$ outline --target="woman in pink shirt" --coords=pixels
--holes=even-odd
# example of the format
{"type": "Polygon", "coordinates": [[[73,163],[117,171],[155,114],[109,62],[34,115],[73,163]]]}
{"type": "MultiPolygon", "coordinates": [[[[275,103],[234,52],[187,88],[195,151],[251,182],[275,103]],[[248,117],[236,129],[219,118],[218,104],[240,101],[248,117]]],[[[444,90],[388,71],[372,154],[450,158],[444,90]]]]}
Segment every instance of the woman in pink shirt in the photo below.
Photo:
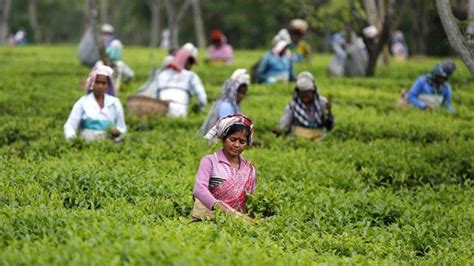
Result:
{"type": "Polygon", "coordinates": [[[231,64],[233,59],[233,50],[232,46],[228,44],[225,36],[220,30],[216,29],[211,32],[211,37],[212,45],[208,47],[209,59],[212,62],[220,61],[226,64],[231,64]]]}
{"type": "Polygon", "coordinates": [[[202,158],[198,170],[194,187],[194,193],[195,201],[192,215],[194,220],[209,219],[213,219],[212,209],[220,209],[227,213],[246,219],[251,219],[245,215],[246,207],[247,194],[253,194],[255,190],[256,176],[255,168],[251,162],[243,158],[241,154],[252,141],[253,124],[251,120],[244,116],[239,114],[235,114],[220,119],[212,129],[207,133],[205,137],[211,145],[215,143],[220,139],[223,143],[223,148],[215,153],[202,158]]]}

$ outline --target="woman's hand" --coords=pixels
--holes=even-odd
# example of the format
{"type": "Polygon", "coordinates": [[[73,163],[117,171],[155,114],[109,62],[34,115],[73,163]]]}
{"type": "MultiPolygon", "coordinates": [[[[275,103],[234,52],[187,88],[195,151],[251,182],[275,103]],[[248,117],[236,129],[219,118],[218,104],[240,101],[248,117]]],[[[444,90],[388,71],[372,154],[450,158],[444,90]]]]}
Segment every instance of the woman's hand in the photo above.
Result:
{"type": "Polygon", "coordinates": [[[220,209],[227,214],[229,214],[237,218],[240,218],[246,221],[250,221],[253,222],[254,220],[246,215],[234,209],[230,206],[224,202],[220,201],[219,201],[213,206],[216,208],[220,209]]]}
{"type": "Polygon", "coordinates": [[[281,129],[276,127],[277,128],[273,128],[272,130],[272,134],[273,132],[276,136],[280,136],[282,134],[282,130],[281,129]]]}
{"type": "Polygon", "coordinates": [[[332,108],[332,100],[330,99],[329,98],[326,104],[326,109],[328,113],[330,113],[332,108]]]}
{"type": "Polygon", "coordinates": [[[254,147],[259,147],[263,146],[263,143],[261,141],[257,140],[253,139],[255,140],[252,140],[251,146],[254,147]]]}
{"type": "Polygon", "coordinates": [[[120,136],[120,131],[116,128],[114,127],[110,129],[110,134],[113,136],[111,137],[116,137],[120,136]]]}

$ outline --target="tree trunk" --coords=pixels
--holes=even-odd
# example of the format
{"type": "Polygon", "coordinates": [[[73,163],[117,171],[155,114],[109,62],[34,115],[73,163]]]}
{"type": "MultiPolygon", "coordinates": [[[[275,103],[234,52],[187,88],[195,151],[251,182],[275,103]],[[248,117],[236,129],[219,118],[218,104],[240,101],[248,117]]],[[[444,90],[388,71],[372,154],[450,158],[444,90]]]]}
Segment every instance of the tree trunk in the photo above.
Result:
{"type": "Polygon", "coordinates": [[[367,45],[369,56],[368,64],[366,70],[366,76],[374,76],[377,62],[379,55],[382,51],[383,47],[387,44],[390,38],[390,34],[392,22],[394,0],[389,0],[386,6],[385,17],[384,15],[382,30],[378,40],[376,43],[368,44],[371,43],[367,41],[365,36],[363,36],[364,40],[367,45]]]}
{"type": "Polygon", "coordinates": [[[97,25],[97,14],[98,14],[96,6],[96,1],[94,0],[86,0],[86,7],[89,8],[88,13],[88,22],[90,26],[91,24],[94,30],[94,38],[97,46],[99,50],[100,59],[104,62],[105,65],[111,66],[112,62],[107,57],[102,37],[99,33],[99,25],[97,25]]]}
{"type": "MultiPolygon", "coordinates": [[[[384,0],[364,0],[363,2],[368,24],[376,27],[379,33],[381,33],[383,29],[383,23],[386,11],[386,6],[384,0]]],[[[390,56],[389,51],[387,46],[385,45],[382,50],[383,56],[383,62],[385,66],[389,66],[389,60],[390,56]]]]}
{"type": "Polygon", "coordinates": [[[41,30],[39,26],[37,15],[37,0],[29,0],[29,21],[33,31],[35,43],[40,43],[42,39],[42,34],[41,30]]]}
{"type": "Polygon", "coordinates": [[[381,30],[381,26],[378,9],[377,8],[376,0],[364,0],[363,2],[366,15],[368,22],[371,25],[373,25],[377,27],[377,29],[381,30]]]}
{"type": "Polygon", "coordinates": [[[108,13],[108,0],[100,0],[100,20],[101,24],[108,23],[110,23],[108,13]]]}
{"type": "MultiPolygon", "coordinates": [[[[382,33],[383,21],[385,17],[387,9],[385,0],[379,0],[378,3],[378,18],[377,25],[376,25],[380,33],[381,31],[382,33]]],[[[382,58],[383,63],[385,66],[389,66],[390,62],[390,53],[389,49],[388,44],[390,40],[390,33],[388,38],[389,38],[382,48],[382,58]]],[[[392,27],[393,23],[393,17],[391,23],[390,27],[392,27]]]]}
{"type": "Polygon", "coordinates": [[[11,8],[11,0],[0,0],[0,44],[3,44],[7,42],[8,37],[9,33],[8,20],[11,8]]]}
{"type": "Polygon", "coordinates": [[[474,75],[474,53],[473,49],[469,48],[467,41],[463,37],[461,32],[456,24],[456,21],[452,13],[452,12],[449,0],[436,0],[436,4],[441,21],[448,38],[450,44],[459,55],[464,63],[469,69],[471,74],[474,75]]]}
{"type": "Polygon", "coordinates": [[[170,48],[177,48],[178,46],[178,33],[179,23],[183,17],[192,0],[186,0],[181,7],[178,13],[176,14],[174,5],[172,0],[166,0],[167,19],[169,32],[170,32],[170,48]]]}
{"type": "Polygon", "coordinates": [[[167,21],[169,33],[170,33],[169,37],[170,43],[169,42],[170,49],[176,48],[178,46],[177,33],[175,29],[176,28],[175,21],[175,9],[172,0],[166,0],[166,1],[167,21]]]}
{"type": "Polygon", "coordinates": [[[207,47],[204,29],[204,25],[201,12],[201,5],[199,0],[193,0],[192,3],[194,22],[195,32],[196,36],[197,44],[199,48],[204,49],[207,47]]]}
{"type": "Polygon", "coordinates": [[[157,47],[159,43],[160,31],[161,31],[160,18],[160,14],[162,2],[161,0],[150,0],[149,3],[151,11],[151,17],[150,38],[150,47],[157,47]]]}
{"type": "Polygon", "coordinates": [[[467,33],[467,37],[468,43],[471,49],[474,49],[474,0],[469,0],[468,7],[468,19],[470,22],[468,28],[466,32],[467,33]]]}
{"type": "MultiPolygon", "coordinates": [[[[324,29],[324,40],[330,40],[331,36],[331,30],[326,22],[324,29]]],[[[323,51],[324,53],[328,53],[332,51],[331,50],[330,42],[326,41],[323,44],[323,51]]]]}
{"type": "Polygon", "coordinates": [[[426,54],[428,50],[427,47],[427,41],[429,33],[429,16],[430,16],[425,7],[422,3],[419,3],[419,13],[418,13],[421,17],[419,21],[420,25],[421,45],[422,43],[421,49],[422,47],[422,54],[426,54]]]}

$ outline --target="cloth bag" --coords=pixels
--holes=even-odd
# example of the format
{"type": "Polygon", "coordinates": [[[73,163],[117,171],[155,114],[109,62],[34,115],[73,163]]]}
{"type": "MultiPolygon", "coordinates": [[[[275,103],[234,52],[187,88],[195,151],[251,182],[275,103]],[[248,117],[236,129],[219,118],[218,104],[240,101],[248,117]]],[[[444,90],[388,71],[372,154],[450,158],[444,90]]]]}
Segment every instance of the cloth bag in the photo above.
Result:
{"type": "Polygon", "coordinates": [[[419,97],[419,99],[423,101],[428,106],[431,108],[437,108],[441,107],[443,99],[443,97],[439,95],[434,95],[420,94],[419,97]]]}
{"type": "Polygon", "coordinates": [[[78,56],[81,63],[87,66],[92,67],[100,58],[99,49],[96,43],[94,35],[94,29],[93,25],[89,25],[80,41],[78,49],[78,56]]]}

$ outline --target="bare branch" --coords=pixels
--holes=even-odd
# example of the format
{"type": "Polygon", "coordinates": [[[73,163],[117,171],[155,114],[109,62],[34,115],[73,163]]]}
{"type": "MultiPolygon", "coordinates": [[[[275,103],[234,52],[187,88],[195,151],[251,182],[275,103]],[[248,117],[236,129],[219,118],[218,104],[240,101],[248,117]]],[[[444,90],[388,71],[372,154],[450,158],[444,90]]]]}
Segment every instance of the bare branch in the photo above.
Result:
{"type": "Polygon", "coordinates": [[[473,76],[474,74],[474,50],[470,49],[460,30],[456,24],[456,21],[453,15],[451,7],[449,0],[436,0],[437,9],[443,26],[448,38],[450,44],[456,51],[460,55],[461,59],[468,68],[473,76]]]}
{"type": "Polygon", "coordinates": [[[177,16],[176,17],[175,23],[178,24],[181,20],[186,12],[188,8],[192,3],[192,0],[186,0],[181,7],[179,11],[177,16]]]}

